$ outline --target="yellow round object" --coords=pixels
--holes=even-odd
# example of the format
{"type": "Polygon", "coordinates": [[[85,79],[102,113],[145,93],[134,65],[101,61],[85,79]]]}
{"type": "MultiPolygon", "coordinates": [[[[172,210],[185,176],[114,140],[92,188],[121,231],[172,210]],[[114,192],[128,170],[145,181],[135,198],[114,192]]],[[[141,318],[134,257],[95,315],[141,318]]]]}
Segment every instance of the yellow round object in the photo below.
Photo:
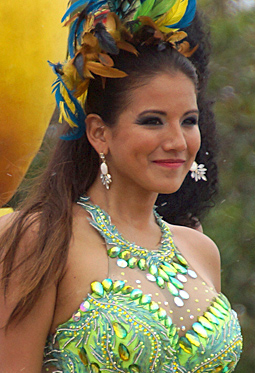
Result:
{"type": "Polygon", "coordinates": [[[0,75],[0,206],[6,203],[12,196],[16,190],[41,144],[46,130],[55,107],[54,95],[51,94],[51,85],[55,78],[53,72],[46,60],[56,62],[65,60],[68,29],[61,26],[61,18],[67,8],[67,0],[14,0],[0,2],[0,44],[1,48],[0,59],[1,70],[0,75]]]}

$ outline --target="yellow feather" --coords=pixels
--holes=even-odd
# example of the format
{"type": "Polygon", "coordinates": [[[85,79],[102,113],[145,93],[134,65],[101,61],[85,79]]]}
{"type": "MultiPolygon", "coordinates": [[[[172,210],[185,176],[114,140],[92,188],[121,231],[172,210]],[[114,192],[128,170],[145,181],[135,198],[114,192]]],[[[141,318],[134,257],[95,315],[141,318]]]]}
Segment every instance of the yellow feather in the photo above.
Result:
{"type": "Polygon", "coordinates": [[[188,0],[178,0],[174,6],[166,13],[157,20],[155,22],[156,24],[162,32],[167,33],[175,30],[177,29],[170,29],[169,27],[165,27],[165,25],[173,25],[180,21],[184,15],[188,4],[188,0]]]}

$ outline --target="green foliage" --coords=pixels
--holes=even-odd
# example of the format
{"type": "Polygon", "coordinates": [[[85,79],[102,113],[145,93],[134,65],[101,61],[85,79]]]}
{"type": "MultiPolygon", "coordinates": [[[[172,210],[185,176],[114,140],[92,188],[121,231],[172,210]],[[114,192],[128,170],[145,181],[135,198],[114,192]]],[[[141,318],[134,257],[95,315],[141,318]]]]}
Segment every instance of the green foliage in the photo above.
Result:
{"type": "Polygon", "coordinates": [[[255,33],[255,9],[244,12],[233,12],[230,7],[224,7],[224,11],[217,12],[212,9],[215,1],[203,1],[203,8],[211,19],[211,29],[213,48],[211,63],[211,76],[209,88],[210,94],[215,100],[215,113],[217,118],[219,138],[221,145],[221,153],[219,159],[220,181],[220,191],[218,204],[210,213],[203,224],[205,233],[215,240],[220,249],[222,258],[222,291],[229,297],[241,320],[244,338],[244,351],[236,372],[254,373],[255,369],[254,347],[255,343],[255,235],[255,201],[254,197],[255,171],[255,33]]]}

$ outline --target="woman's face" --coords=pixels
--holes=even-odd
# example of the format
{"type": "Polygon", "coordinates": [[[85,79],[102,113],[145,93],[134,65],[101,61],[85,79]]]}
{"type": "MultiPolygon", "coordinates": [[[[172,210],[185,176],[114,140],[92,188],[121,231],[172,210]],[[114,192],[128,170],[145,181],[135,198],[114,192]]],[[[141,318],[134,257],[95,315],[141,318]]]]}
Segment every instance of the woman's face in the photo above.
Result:
{"type": "Polygon", "coordinates": [[[131,92],[132,100],[120,115],[114,128],[109,129],[107,162],[114,183],[124,187],[136,187],[141,190],[167,194],[175,192],[179,189],[195,158],[200,146],[200,132],[198,126],[198,113],[196,93],[194,83],[185,75],[179,72],[174,75],[164,74],[155,77],[147,84],[131,92]]]}

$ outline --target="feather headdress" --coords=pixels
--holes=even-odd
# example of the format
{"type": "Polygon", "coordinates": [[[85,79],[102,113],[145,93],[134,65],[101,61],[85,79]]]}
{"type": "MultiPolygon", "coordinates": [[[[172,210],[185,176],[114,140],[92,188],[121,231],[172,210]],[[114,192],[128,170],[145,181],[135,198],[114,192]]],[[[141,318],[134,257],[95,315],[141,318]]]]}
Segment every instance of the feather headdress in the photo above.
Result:
{"type": "Polygon", "coordinates": [[[110,55],[117,55],[121,49],[137,55],[138,53],[132,41],[137,38],[142,27],[149,27],[151,31],[150,36],[146,43],[156,39],[162,43],[168,42],[181,53],[187,57],[191,56],[197,47],[190,49],[189,43],[182,40],[188,35],[179,29],[189,26],[194,17],[196,8],[196,0],[77,0],[70,5],[62,19],[65,26],[71,26],[68,41],[68,59],[66,63],[50,64],[57,77],[53,85],[53,89],[60,112],[60,121],[63,117],[71,127],[69,133],[61,138],[68,140],[79,139],[85,131],[85,115],[84,107],[90,79],[94,78],[94,74],[101,76],[104,85],[105,78],[119,78],[126,77],[126,73],[114,67],[114,62],[110,55]]]}

